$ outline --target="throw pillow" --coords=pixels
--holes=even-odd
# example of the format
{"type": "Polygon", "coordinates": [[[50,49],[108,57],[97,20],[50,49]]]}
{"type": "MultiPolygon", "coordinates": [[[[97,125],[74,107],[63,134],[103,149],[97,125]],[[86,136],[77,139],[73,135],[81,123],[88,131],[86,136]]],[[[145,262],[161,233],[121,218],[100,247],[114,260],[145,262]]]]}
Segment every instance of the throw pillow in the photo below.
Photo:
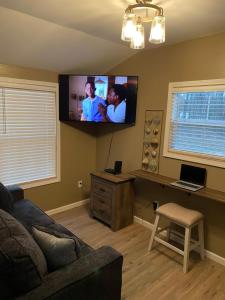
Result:
{"type": "Polygon", "coordinates": [[[45,229],[38,226],[39,229],[33,227],[33,235],[36,241],[39,245],[43,252],[46,258],[49,270],[49,271],[53,271],[71,263],[77,259],[76,250],[76,244],[73,238],[63,237],[58,237],[49,233],[45,232],[46,231],[45,229]]]}
{"type": "Polygon", "coordinates": [[[13,208],[13,197],[12,195],[4,185],[0,182],[0,209],[2,209],[8,212],[12,212],[13,208]]]}
{"type": "Polygon", "coordinates": [[[54,223],[47,226],[42,226],[36,224],[32,225],[37,229],[59,238],[66,238],[73,239],[75,244],[75,250],[77,258],[80,258],[80,248],[81,246],[79,238],[74,235],[64,227],[60,224],[56,223],[54,223]]]}
{"type": "Polygon", "coordinates": [[[16,219],[6,212],[0,209],[0,278],[6,282],[15,293],[16,295],[27,292],[41,284],[42,278],[47,272],[47,266],[45,258],[40,248],[25,228],[16,219]]]}

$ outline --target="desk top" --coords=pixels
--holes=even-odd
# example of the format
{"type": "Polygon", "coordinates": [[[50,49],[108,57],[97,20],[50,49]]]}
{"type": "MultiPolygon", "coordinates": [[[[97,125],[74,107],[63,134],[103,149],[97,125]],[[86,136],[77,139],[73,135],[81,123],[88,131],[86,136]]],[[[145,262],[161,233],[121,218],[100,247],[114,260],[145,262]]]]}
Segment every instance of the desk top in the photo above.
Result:
{"type": "Polygon", "coordinates": [[[117,184],[133,180],[136,178],[130,174],[120,173],[122,174],[115,175],[110,173],[104,172],[94,172],[90,174],[93,176],[99,177],[103,179],[117,184]]]}
{"type": "Polygon", "coordinates": [[[208,188],[204,188],[195,192],[187,190],[171,185],[171,183],[177,180],[177,179],[172,178],[157,174],[156,174],[141,170],[136,170],[131,172],[130,173],[130,174],[142,179],[148,180],[153,182],[158,183],[164,186],[168,186],[171,188],[183,191],[189,194],[192,194],[220,202],[221,202],[225,203],[225,193],[220,191],[215,190],[208,188]]]}

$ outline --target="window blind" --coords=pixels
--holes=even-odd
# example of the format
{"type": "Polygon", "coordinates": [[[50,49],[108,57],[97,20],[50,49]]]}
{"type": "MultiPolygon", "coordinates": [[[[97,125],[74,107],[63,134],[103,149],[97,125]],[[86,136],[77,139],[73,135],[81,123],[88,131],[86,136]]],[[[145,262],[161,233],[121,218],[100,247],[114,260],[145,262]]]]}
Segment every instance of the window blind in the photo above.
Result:
{"type": "Polygon", "coordinates": [[[5,108],[4,93],[4,89],[0,88],[0,134],[3,134],[5,131],[5,108]]]}
{"type": "Polygon", "coordinates": [[[16,88],[1,88],[0,91],[0,181],[7,185],[12,184],[16,184],[27,183],[39,180],[47,179],[56,177],[57,145],[56,118],[56,96],[55,92],[16,88]]]}
{"type": "Polygon", "coordinates": [[[225,158],[225,91],[210,91],[206,92],[173,92],[172,95],[169,137],[168,146],[169,144],[169,151],[178,152],[184,152],[190,154],[194,154],[211,158],[225,158]]]}

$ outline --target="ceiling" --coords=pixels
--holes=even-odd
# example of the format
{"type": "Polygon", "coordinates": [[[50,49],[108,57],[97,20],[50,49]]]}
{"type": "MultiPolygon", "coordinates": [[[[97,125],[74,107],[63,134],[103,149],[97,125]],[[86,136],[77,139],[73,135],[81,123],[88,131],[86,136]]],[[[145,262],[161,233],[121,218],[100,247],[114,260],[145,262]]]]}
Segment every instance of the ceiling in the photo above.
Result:
{"type": "MultiPolygon", "coordinates": [[[[135,0],[63,0],[0,0],[0,34],[1,44],[0,51],[1,63],[20,65],[63,72],[73,70],[80,73],[91,72],[97,73],[106,71],[137,52],[130,49],[128,44],[120,40],[122,16],[127,5],[135,2],[135,0]]],[[[164,8],[166,19],[166,43],[171,44],[217,33],[225,32],[225,0],[213,0],[153,0],[154,4],[160,5],[164,8]]]]}

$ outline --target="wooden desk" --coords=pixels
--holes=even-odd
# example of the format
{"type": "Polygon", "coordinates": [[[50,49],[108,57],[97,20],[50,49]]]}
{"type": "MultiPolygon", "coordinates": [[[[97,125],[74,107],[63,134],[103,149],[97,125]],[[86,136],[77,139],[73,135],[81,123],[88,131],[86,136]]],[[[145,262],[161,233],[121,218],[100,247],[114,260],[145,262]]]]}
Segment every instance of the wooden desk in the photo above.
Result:
{"type": "Polygon", "coordinates": [[[171,182],[173,182],[177,180],[177,179],[172,178],[148,172],[141,170],[136,170],[131,172],[130,173],[130,174],[139,178],[153,182],[158,183],[163,186],[167,186],[173,189],[175,189],[183,191],[191,195],[191,194],[209,199],[220,202],[225,203],[225,193],[215,190],[207,188],[204,188],[200,190],[195,192],[187,190],[171,185],[171,182]]]}

